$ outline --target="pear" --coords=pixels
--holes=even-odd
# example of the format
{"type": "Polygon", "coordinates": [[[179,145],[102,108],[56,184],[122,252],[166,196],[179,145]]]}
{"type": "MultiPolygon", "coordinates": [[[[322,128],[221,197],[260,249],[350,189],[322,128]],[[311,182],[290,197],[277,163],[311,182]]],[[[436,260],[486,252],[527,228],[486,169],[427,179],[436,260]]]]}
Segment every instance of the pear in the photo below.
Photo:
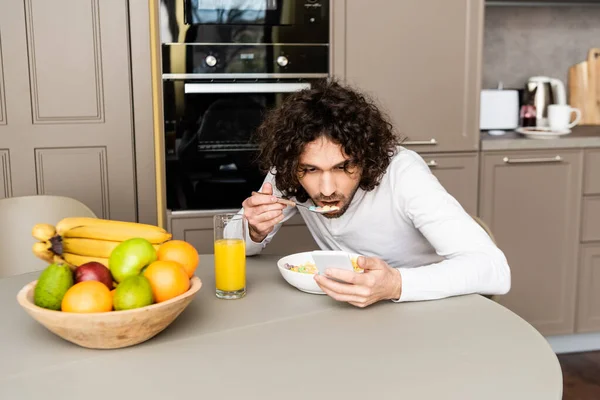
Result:
{"type": "Polygon", "coordinates": [[[34,290],[34,304],[40,307],[57,311],[61,309],[61,303],[64,296],[67,291],[74,283],[73,273],[68,265],[55,263],[48,266],[40,275],[34,290]]]}
{"type": "Polygon", "coordinates": [[[117,245],[111,253],[108,262],[110,271],[115,281],[119,283],[131,276],[139,275],[142,270],[151,263],[157,260],[157,254],[155,249],[151,243],[147,240],[142,238],[133,238],[124,241],[117,245]]]}
{"type": "Polygon", "coordinates": [[[115,290],[113,301],[113,306],[116,311],[120,311],[144,307],[154,303],[152,288],[148,279],[142,275],[141,275],[127,277],[115,290]]]}

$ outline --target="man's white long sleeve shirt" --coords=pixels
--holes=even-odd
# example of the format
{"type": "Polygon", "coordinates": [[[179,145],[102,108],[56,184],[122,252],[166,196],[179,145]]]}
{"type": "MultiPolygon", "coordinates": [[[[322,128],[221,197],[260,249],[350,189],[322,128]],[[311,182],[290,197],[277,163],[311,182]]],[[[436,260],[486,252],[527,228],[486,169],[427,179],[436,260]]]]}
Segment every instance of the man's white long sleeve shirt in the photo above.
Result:
{"type": "MultiPolygon", "coordinates": [[[[510,269],[504,255],[487,234],[443,187],[420,156],[414,151],[399,147],[379,185],[372,191],[366,192],[359,188],[346,212],[339,218],[330,219],[299,207],[288,207],[284,209],[284,222],[299,211],[319,247],[323,250],[340,250],[380,258],[401,272],[402,280],[402,290],[399,302],[427,300],[472,293],[489,294],[504,294],[509,291],[511,283],[510,269]]],[[[256,243],[246,236],[246,255],[257,255],[270,242],[281,226],[280,224],[260,243],[256,243]]],[[[275,195],[281,195],[275,184],[273,175],[269,174],[264,181],[272,183],[275,195]]]]}

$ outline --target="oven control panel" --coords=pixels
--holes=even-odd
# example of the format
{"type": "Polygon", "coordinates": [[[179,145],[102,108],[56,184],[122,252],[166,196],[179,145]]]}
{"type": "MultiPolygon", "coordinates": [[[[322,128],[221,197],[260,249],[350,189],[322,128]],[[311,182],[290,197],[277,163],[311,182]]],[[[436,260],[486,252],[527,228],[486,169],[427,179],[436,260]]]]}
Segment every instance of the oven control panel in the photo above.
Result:
{"type": "Polygon", "coordinates": [[[328,74],[328,45],[309,45],[305,46],[285,45],[197,45],[188,47],[184,63],[169,63],[163,66],[163,74],[291,74],[328,74]]]}

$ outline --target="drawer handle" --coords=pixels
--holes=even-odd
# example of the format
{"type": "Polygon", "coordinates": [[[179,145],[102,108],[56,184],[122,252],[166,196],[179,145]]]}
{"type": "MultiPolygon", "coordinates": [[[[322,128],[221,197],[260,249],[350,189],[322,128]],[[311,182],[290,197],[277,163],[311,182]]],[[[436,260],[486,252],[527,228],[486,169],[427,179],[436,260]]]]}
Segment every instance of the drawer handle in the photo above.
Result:
{"type": "Polygon", "coordinates": [[[505,157],[504,156],[503,161],[508,164],[515,164],[538,163],[558,163],[563,161],[563,158],[559,155],[558,155],[554,157],[542,158],[532,158],[514,159],[510,159],[509,157],[505,157]]]}
{"type": "Polygon", "coordinates": [[[437,167],[438,166],[438,162],[437,164],[436,160],[431,160],[427,162],[427,165],[431,168],[437,167]]]}
{"type": "Polygon", "coordinates": [[[419,141],[406,141],[402,143],[405,145],[437,145],[438,143],[436,139],[434,138],[433,138],[429,140],[419,141]]]}

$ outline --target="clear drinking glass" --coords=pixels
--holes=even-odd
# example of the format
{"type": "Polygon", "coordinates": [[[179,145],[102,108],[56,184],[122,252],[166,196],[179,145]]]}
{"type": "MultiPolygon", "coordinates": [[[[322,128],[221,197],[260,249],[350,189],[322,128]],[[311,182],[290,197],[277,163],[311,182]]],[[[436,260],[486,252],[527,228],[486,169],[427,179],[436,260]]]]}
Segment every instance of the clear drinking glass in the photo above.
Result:
{"type": "Polygon", "coordinates": [[[213,217],[214,233],[214,260],[216,291],[216,297],[223,299],[238,299],[244,297],[246,293],[246,266],[245,243],[245,226],[243,216],[239,214],[228,213],[224,214],[218,214],[213,217]]]}

